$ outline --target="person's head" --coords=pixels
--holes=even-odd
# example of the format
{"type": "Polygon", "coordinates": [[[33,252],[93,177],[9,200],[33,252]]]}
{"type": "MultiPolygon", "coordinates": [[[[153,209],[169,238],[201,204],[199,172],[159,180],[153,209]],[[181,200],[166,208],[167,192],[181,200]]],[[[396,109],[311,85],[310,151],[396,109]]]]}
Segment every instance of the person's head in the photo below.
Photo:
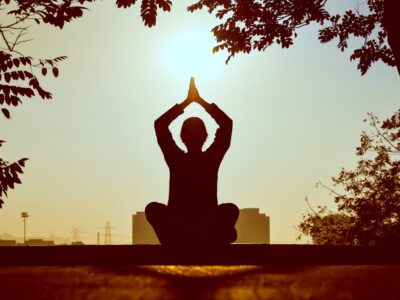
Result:
{"type": "Polygon", "coordinates": [[[184,121],[182,126],[181,133],[181,139],[189,151],[201,150],[208,136],[206,128],[204,122],[200,118],[196,117],[190,117],[184,121]]]}

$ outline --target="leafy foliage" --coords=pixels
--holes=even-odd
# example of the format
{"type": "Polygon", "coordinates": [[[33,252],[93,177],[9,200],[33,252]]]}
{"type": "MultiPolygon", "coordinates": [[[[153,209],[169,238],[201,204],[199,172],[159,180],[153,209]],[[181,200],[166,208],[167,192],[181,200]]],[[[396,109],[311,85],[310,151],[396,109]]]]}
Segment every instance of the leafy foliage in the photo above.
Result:
{"type": "Polygon", "coordinates": [[[16,18],[36,20],[34,21],[39,24],[42,22],[58,27],[62,29],[65,23],[72,21],[72,20],[83,16],[83,10],[87,8],[81,6],[86,2],[93,2],[93,0],[69,0],[65,1],[55,0],[38,0],[32,1],[16,0],[17,8],[9,12],[9,14],[14,15],[16,18]]]}
{"type": "MultiPolygon", "coordinates": [[[[306,201],[312,211],[303,216],[303,221],[299,224],[298,228],[302,234],[306,235],[311,237],[314,244],[321,245],[354,245],[356,241],[355,240],[350,229],[353,220],[350,216],[340,213],[334,213],[327,210],[326,206],[318,206],[318,212],[312,209],[308,202],[306,197],[306,201]]],[[[301,235],[297,238],[300,239],[301,235]]]]}
{"type": "Polygon", "coordinates": [[[34,59],[19,52],[17,48],[21,44],[30,40],[25,38],[30,23],[34,22],[38,24],[45,23],[62,29],[64,25],[74,19],[82,16],[85,8],[82,5],[87,2],[93,2],[93,0],[66,1],[52,0],[43,0],[29,1],[18,0],[14,1],[0,1],[0,11],[3,15],[4,19],[10,22],[3,22],[0,26],[0,32],[4,46],[0,52],[0,107],[3,114],[6,118],[10,118],[10,111],[3,106],[17,106],[22,103],[24,97],[31,98],[36,95],[45,100],[53,98],[51,93],[45,90],[41,85],[39,79],[35,74],[35,69],[40,69],[43,76],[47,75],[47,70],[51,69],[54,76],[58,77],[59,74],[58,63],[65,59],[65,56],[60,56],[53,59],[34,59]]]}
{"type": "MultiPolygon", "coordinates": [[[[32,72],[32,67],[41,67],[43,77],[47,74],[47,68],[51,68],[54,76],[57,77],[58,73],[57,63],[65,59],[65,56],[61,56],[53,59],[39,60],[38,65],[33,65],[31,57],[21,56],[14,57],[10,54],[0,50],[0,80],[4,80],[0,87],[0,105],[5,106],[17,106],[22,103],[22,98],[24,97],[31,98],[37,94],[44,100],[52,98],[52,94],[42,88],[37,77],[32,72]]],[[[8,109],[3,107],[2,112],[6,118],[10,118],[10,114],[8,109]]]]}
{"type": "Polygon", "coordinates": [[[296,29],[314,22],[321,24],[330,16],[324,8],[326,0],[316,0],[304,1],[300,0],[284,1],[267,0],[262,2],[250,0],[244,1],[223,1],[225,0],[213,1],[202,0],[188,7],[188,10],[192,12],[207,7],[210,13],[214,13],[217,18],[224,22],[211,29],[219,44],[214,48],[214,52],[226,49],[229,53],[227,62],[236,54],[240,52],[249,53],[254,49],[262,51],[274,43],[280,44],[282,48],[289,48],[293,43],[293,39],[297,36],[296,29]]]}
{"type": "MultiPolygon", "coordinates": [[[[16,184],[20,184],[21,182],[19,175],[23,173],[22,169],[25,165],[27,158],[21,159],[14,163],[10,164],[2,159],[0,157],[0,209],[4,203],[4,197],[7,197],[7,192],[9,188],[13,189],[16,184]]],[[[0,141],[0,148],[4,142],[5,141],[0,141]]]]}
{"type": "MultiPolygon", "coordinates": [[[[143,21],[146,26],[151,27],[156,25],[157,9],[161,9],[168,12],[171,10],[172,2],[169,0],[142,0],[141,5],[141,16],[143,21]]],[[[137,0],[117,0],[116,3],[118,7],[127,8],[135,4],[137,0]]]]}
{"type": "MultiPolygon", "coordinates": [[[[212,51],[217,52],[223,50],[228,51],[227,64],[237,53],[249,53],[254,50],[263,51],[273,44],[277,44],[284,48],[290,48],[299,28],[314,23],[324,26],[319,32],[319,39],[322,44],[338,39],[337,48],[343,51],[349,47],[349,39],[358,38],[363,42],[361,46],[353,50],[349,60],[358,60],[358,68],[363,76],[374,62],[381,61],[390,66],[398,66],[400,74],[400,49],[398,16],[400,9],[400,2],[396,0],[366,0],[368,14],[361,14],[357,8],[348,11],[341,15],[331,15],[325,8],[326,0],[221,0],[200,0],[186,8],[191,12],[206,9],[222,22],[211,30],[216,38],[217,44],[212,51]],[[391,47],[387,47],[389,42],[391,47]]],[[[157,6],[165,11],[170,11],[171,1],[142,0],[141,7],[141,14],[144,24],[150,27],[156,24],[157,6]]],[[[135,4],[137,0],[117,0],[117,6],[126,8],[135,4]]]]}
{"type": "Polygon", "coordinates": [[[365,15],[349,10],[342,16],[338,15],[332,16],[329,19],[331,26],[325,28],[320,31],[319,38],[322,43],[330,42],[337,37],[339,41],[337,47],[342,51],[348,48],[349,40],[351,36],[362,38],[364,42],[362,46],[354,51],[350,58],[352,60],[359,60],[358,68],[364,76],[373,63],[380,60],[391,66],[395,66],[395,58],[393,52],[387,44],[387,31],[383,28],[384,4],[384,0],[369,0],[367,4],[370,14],[365,15]]]}
{"type": "Polygon", "coordinates": [[[371,245],[392,244],[400,244],[400,162],[399,158],[400,150],[400,110],[390,118],[381,123],[375,115],[369,114],[368,119],[373,129],[373,135],[362,132],[359,146],[356,153],[361,157],[354,171],[342,169],[337,177],[332,178],[334,186],[341,186],[345,192],[341,194],[323,185],[336,195],[334,199],[338,206],[338,214],[321,210],[319,214],[306,214],[298,228],[305,234],[311,236],[315,243],[323,239],[329,243],[336,243],[335,232],[329,233],[324,237],[320,232],[324,225],[322,221],[331,218],[347,218],[346,227],[338,231],[345,232],[345,241],[349,244],[371,245]],[[376,155],[371,158],[371,154],[376,155]]]}
{"type": "Polygon", "coordinates": [[[337,15],[331,16],[325,9],[326,0],[312,0],[308,1],[296,0],[285,0],[277,1],[273,0],[257,1],[227,1],[223,0],[215,1],[202,0],[187,8],[191,11],[207,7],[210,13],[215,12],[215,16],[224,21],[212,30],[219,44],[214,48],[215,52],[226,48],[229,53],[227,61],[237,53],[241,52],[248,53],[253,50],[263,51],[269,46],[275,43],[280,44],[282,48],[289,48],[293,43],[293,38],[297,36],[296,29],[314,22],[323,25],[327,23],[331,25],[320,30],[319,39],[323,44],[337,38],[339,39],[338,48],[343,52],[348,46],[348,41],[351,36],[362,38],[365,43],[359,48],[355,49],[350,59],[359,61],[358,67],[363,75],[367,72],[373,62],[381,60],[390,66],[395,66],[395,59],[391,49],[387,45],[387,33],[381,25],[383,21],[384,0],[368,0],[369,15],[364,15],[350,10],[343,15],[337,15]],[[378,33],[373,32],[378,28],[378,33]]]}
{"type": "MultiPolygon", "coordinates": [[[[24,99],[38,96],[44,100],[48,100],[52,98],[51,93],[44,89],[41,84],[36,71],[40,70],[39,74],[46,77],[49,69],[56,78],[59,74],[58,63],[66,59],[66,56],[61,56],[51,59],[36,59],[29,56],[25,55],[18,51],[18,46],[31,40],[26,38],[30,24],[48,24],[62,29],[66,23],[82,16],[85,8],[81,5],[94,0],[70,0],[66,1],[54,0],[37,0],[33,1],[17,0],[13,1],[7,0],[0,0],[0,17],[2,21],[0,25],[0,105],[1,115],[9,119],[10,115],[9,107],[20,105],[24,99]]],[[[15,184],[21,183],[19,175],[23,173],[22,169],[25,165],[26,158],[21,159],[14,163],[10,163],[0,158],[0,209],[7,194],[8,189],[13,189],[15,184]]],[[[4,142],[0,140],[0,146],[4,142]]]]}

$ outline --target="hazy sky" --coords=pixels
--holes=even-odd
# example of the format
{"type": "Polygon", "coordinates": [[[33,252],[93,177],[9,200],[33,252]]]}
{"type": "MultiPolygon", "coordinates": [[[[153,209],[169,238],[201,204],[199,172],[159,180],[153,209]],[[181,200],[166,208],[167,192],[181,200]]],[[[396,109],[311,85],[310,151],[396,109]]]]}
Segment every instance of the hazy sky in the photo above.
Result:
{"type": "MultiPolygon", "coordinates": [[[[54,95],[53,101],[30,100],[12,111],[12,121],[0,119],[0,138],[8,141],[1,149],[1,156],[10,161],[29,156],[22,184],[12,191],[0,213],[0,231],[22,236],[23,229],[20,211],[29,211],[28,236],[56,236],[70,237],[72,226],[80,227],[82,240],[95,244],[97,231],[103,234],[106,221],[111,222],[113,243],[131,243],[131,215],[153,201],[167,202],[169,172],[156,141],[153,126],[154,120],[171,106],[185,98],[190,75],[194,75],[202,98],[216,103],[235,121],[231,146],[221,166],[219,176],[219,202],[235,202],[240,207],[256,207],[271,217],[271,243],[295,243],[296,231],[294,227],[308,209],[303,198],[308,195],[312,205],[325,204],[334,207],[332,197],[324,189],[315,189],[315,183],[320,180],[330,185],[330,177],[337,175],[341,167],[353,168],[357,160],[355,153],[361,131],[370,128],[362,121],[369,111],[384,119],[400,108],[400,79],[395,69],[378,63],[362,78],[354,63],[349,61],[349,54],[338,51],[334,43],[323,45],[317,41],[317,26],[300,29],[295,45],[286,51],[274,46],[264,52],[237,56],[227,65],[223,64],[227,54],[212,55],[213,37],[209,31],[216,22],[207,12],[191,14],[185,12],[185,3],[175,1],[172,13],[159,15],[156,28],[145,28],[140,19],[139,7],[127,10],[117,9],[113,0],[95,3],[83,18],[66,26],[62,31],[46,26],[32,27],[33,42],[25,46],[25,53],[36,57],[49,58],[67,54],[68,60],[60,64],[60,78],[45,77],[43,83],[54,95]]],[[[212,138],[216,127],[206,114],[194,104],[172,127],[177,141],[181,122],[191,113],[205,118],[212,138]]],[[[355,7],[356,1],[332,0],[328,3],[335,8],[355,7]]]]}

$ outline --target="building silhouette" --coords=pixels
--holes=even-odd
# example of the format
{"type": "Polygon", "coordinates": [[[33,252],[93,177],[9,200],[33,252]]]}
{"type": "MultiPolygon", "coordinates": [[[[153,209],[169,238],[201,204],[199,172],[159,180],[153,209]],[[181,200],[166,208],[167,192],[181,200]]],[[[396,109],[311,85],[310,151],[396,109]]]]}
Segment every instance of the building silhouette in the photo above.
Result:
{"type": "Polygon", "coordinates": [[[16,246],[17,244],[16,240],[10,240],[0,239],[0,246],[16,246]]]}
{"type": "Polygon", "coordinates": [[[152,227],[148,222],[147,220],[144,212],[138,212],[132,216],[132,243],[135,244],[159,244],[159,241],[152,227]]]}
{"type": "Polygon", "coordinates": [[[239,217],[236,223],[235,227],[237,231],[237,239],[234,243],[245,243],[266,244],[270,244],[270,218],[265,214],[261,214],[258,208],[244,208],[239,211],[239,217]]]}
{"type": "Polygon", "coordinates": [[[50,240],[38,239],[27,239],[24,245],[27,246],[55,246],[54,241],[50,240]]]}
{"type": "Polygon", "coordinates": [[[26,243],[20,243],[15,240],[0,240],[0,246],[54,246],[55,244],[53,240],[46,240],[38,238],[34,239],[29,239],[24,242],[26,243]]]}
{"type": "MultiPolygon", "coordinates": [[[[266,214],[260,213],[258,208],[244,208],[239,210],[239,217],[235,227],[237,231],[237,239],[234,243],[245,243],[266,244],[270,244],[270,218],[266,214]]],[[[132,216],[132,244],[159,244],[158,239],[152,227],[147,220],[144,212],[138,212],[132,216]]]]}

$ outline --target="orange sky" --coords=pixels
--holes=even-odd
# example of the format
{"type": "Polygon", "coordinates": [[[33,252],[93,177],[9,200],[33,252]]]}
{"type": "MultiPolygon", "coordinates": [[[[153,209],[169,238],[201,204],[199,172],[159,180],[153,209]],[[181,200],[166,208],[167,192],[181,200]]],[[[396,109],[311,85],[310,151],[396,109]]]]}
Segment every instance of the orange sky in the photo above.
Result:
{"type": "MultiPolygon", "coordinates": [[[[173,13],[160,15],[156,28],[146,29],[140,21],[138,8],[127,10],[116,9],[114,3],[102,1],[93,5],[83,18],[71,23],[62,31],[44,26],[32,28],[33,42],[26,45],[25,53],[44,59],[67,54],[68,60],[61,65],[59,79],[45,78],[44,83],[54,96],[54,101],[30,100],[12,111],[12,121],[0,119],[1,139],[7,140],[0,155],[10,161],[23,157],[29,157],[22,184],[11,192],[0,214],[0,231],[22,236],[21,211],[29,211],[28,235],[71,237],[72,226],[80,226],[82,240],[95,244],[97,231],[103,233],[106,220],[111,222],[114,243],[131,243],[131,215],[151,201],[166,202],[168,190],[168,170],[157,144],[153,128],[153,121],[172,105],[183,100],[186,95],[190,75],[195,75],[200,94],[208,101],[217,103],[234,121],[232,144],[220,168],[219,202],[234,202],[240,207],[257,207],[271,217],[271,243],[295,243],[296,232],[294,228],[307,208],[303,200],[307,194],[313,205],[324,204],[334,207],[332,197],[324,190],[313,188],[318,180],[330,184],[330,177],[338,174],[341,167],[353,168],[356,161],[355,151],[361,131],[368,128],[362,121],[368,112],[373,112],[384,119],[399,108],[400,85],[396,70],[377,63],[363,78],[349,59],[349,54],[338,51],[334,44],[322,45],[317,41],[317,27],[302,28],[293,47],[288,50],[273,47],[264,52],[236,56],[227,67],[224,63],[227,54],[211,55],[213,39],[209,31],[216,21],[205,12],[189,14],[181,3],[174,3],[173,13]]],[[[196,114],[208,118],[195,104],[185,115],[196,114]]],[[[176,137],[184,117],[171,126],[176,137]]],[[[211,137],[216,128],[210,119],[206,119],[211,137]]],[[[343,9],[345,4],[354,7],[349,1],[338,0],[337,6],[343,9]]]]}

